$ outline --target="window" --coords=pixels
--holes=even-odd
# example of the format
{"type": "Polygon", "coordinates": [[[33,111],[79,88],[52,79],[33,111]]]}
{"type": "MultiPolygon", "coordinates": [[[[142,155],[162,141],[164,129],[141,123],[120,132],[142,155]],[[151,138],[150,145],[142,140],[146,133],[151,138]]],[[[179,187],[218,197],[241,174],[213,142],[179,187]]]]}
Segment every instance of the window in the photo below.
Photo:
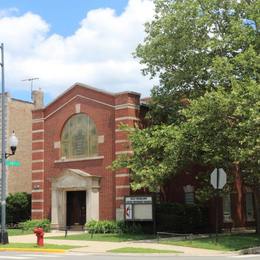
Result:
{"type": "Polygon", "coordinates": [[[84,114],[78,114],[71,117],[66,123],[63,129],[61,137],[61,157],[69,159],[78,158],[91,157],[97,155],[97,137],[96,128],[94,123],[91,118],[84,114]]]}
{"type": "Polygon", "coordinates": [[[184,196],[185,204],[194,204],[194,187],[190,185],[187,185],[183,187],[184,191],[184,196]]]}
{"type": "Polygon", "coordinates": [[[255,220],[254,215],[253,197],[253,192],[246,192],[246,220],[249,221],[253,221],[255,220]]]}
{"type": "Polygon", "coordinates": [[[223,196],[223,222],[230,222],[232,221],[231,214],[231,203],[230,194],[227,194],[223,196]]]}

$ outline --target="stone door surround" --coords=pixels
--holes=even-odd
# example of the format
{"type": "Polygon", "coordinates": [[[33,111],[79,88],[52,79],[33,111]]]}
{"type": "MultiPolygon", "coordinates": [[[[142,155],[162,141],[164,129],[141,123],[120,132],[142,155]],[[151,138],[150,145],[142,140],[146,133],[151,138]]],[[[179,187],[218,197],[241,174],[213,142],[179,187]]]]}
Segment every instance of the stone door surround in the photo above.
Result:
{"type": "Polygon", "coordinates": [[[99,201],[100,177],[90,174],[78,169],[66,169],[57,177],[52,179],[52,188],[51,218],[51,224],[53,228],[62,228],[66,226],[66,197],[67,191],[75,191],[86,190],[86,222],[92,219],[99,220],[99,201]]]}

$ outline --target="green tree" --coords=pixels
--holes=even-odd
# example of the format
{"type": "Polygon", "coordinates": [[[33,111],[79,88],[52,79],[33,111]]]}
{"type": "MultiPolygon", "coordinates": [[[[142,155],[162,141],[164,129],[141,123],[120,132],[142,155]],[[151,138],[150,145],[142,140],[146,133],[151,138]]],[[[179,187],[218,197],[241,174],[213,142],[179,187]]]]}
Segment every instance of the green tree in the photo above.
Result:
{"type": "Polygon", "coordinates": [[[253,81],[240,85],[235,83],[229,93],[225,91],[222,87],[216,91],[207,93],[203,96],[191,102],[190,106],[183,111],[186,121],[180,127],[186,141],[184,144],[189,160],[216,167],[225,167],[233,178],[237,174],[241,175],[244,183],[254,188],[255,198],[255,205],[257,216],[257,231],[260,235],[260,211],[259,207],[260,189],[260,115],[260,85],[253,81]]]}
{"type": "Polygon", "coordinates": [[[117,160],[113,162],[113,169],[124,168],[130,168],[132,181],[131,186],[133,190],[145,189],[154,192],[162,188],[168,178],[175,172],[177,172],[177,167],[180,167],[181,159],[180,149],[179,145],[183,142],[181,140],[182,136],[179,131],[179,128],[172,125],[157,125],[159,126],[154,126],[144,129],[128,129],[131,146],[134,152],[132,156],[123,155],[117,160]],[[175,156],[174,160],[170,159],[175,156]]]}
{"type": "MultiPolygon", "coordinates": [[[[257,228],[260,233],[260,211],[259,207],[260,179],[260,92],[260,85],[253,81],[240,85],[234,83],[230,92],[225,91],[223,87],[215,91],[207,92],[202,96],[191,101],[189,106],[182,110],[181,114],[184,119],[181,125],[157,125],[143,130],[139,129],[131,130],[129,136],[134,153],[132,156],[125,156],[114,162],[114,168],[126,167],[130,169],[132,173],[132,187],[134,190],[141,189],[146,189],[150,191],[157,191],[159,186],[162,189],[168,178],[177,174],[184,168],[195,163],[206,166],[217,167],[224,167],[227,171],[231,180],[235,177],[235,174],[241,174],[244,182],[254,188],[255,194],[255,207],[257,211],[258,223],[257,228]]],[[[206,193],[202,191],[207,197],[209,196],[208,189],[210,187],[205,186],[206,193]]]]}
{"type": "Polygon", "coordinates": [[[259,54],[260,48],[260,0],[230,0],[226,1],[212,0],[155,0],[155,15],[153,21],[145,25],[146,37],[143,44],[138,45],[135,55],[144,66],[143,73],[152,77],[159,76],[160,85],[152,89],[151,119],[155,123],[165,122],[170,123],[179,122],[179,110],[183,108],[182,97],[191,98],[197,97],[220,86],[230,91],[232,80],[247,81],[251,79],[259,82],[260,62],[259,54]]]}
{"type": "MultiPolygon", "coordinates": [[[[132,171],[133,189],[145,188],[154,191],[163,186],[169,177],[179,173],[185,167],[193,163],[199,163],[203,165],[219,166],[227,168],[235,167],[236,171],[240,171],[242,177],[245,182],[253,185],[258,195],[260,179],[259,164],[259,99],[260,80],[260,0],[230,0],[226,1],[214,0],[154,0],[155,6],[155,15],[152,21],[145,26],[146,37],[143,43],[137,47],[135,55],[144,66],[143,73],[152,77],[159,77],[161,83],[152,89],[152,97],[148,117],[151,123],[150,128],[130,130],[130,139],[134,153],[132,157],[123,156],[113,164],[115,168],[126,167],[132,171]]],[[[258,209],[257,229],[260,234],[260,213],[258,209]]]]}

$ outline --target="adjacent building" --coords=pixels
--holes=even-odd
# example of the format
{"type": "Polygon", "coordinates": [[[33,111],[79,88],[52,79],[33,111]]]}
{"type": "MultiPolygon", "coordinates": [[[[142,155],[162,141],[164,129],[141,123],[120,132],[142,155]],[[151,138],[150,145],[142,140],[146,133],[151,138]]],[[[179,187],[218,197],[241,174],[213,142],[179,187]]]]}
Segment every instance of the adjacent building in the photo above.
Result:
{"type": "MultiPolygon", "coordinates": [[[[5,104],[5,108],[6,114],[5,118],[6,122],[6,152],[9,153],[10,151],[8,142],[11,135],[13,131],[14,131],[19,140],[18,148],[15,155],[8,158],[7,161],[7,194],[11,193],[22,192],[31,193],[31,174],[32,164],[31,160],[32,148],[32,110],[39,106],[43,106],[43,96],[42,92],[37,90],[33,92],[33,102],[29,102],[11,97],[9,93],[6,93],[5,104]],[[9,166],[8,162],[15,162],[14,166],[9,166]],[[38,96],[41,96],[39,104],[39,98],[37,99],[38,96]]],[[[0,127],[2,124],[2,120],[0,120],[0,127]]],[[[2,113],[1,110],[2,107],[0,107],[0,113],[2,113]]],[[[0,137],[0,145],[2,140],[0,137]]]]}

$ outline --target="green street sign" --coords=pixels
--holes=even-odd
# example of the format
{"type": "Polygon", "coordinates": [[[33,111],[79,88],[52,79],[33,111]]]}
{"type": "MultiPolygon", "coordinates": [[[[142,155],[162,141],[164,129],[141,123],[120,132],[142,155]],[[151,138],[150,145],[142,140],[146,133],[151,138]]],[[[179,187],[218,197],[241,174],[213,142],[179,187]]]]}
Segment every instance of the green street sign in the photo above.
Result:
{"type": "Polygon", "coordinates": [[[13,166],[17,167],[21,166],[21,163],[18,161],[12,161],[6,160],[6,166],[13,166]]]}

